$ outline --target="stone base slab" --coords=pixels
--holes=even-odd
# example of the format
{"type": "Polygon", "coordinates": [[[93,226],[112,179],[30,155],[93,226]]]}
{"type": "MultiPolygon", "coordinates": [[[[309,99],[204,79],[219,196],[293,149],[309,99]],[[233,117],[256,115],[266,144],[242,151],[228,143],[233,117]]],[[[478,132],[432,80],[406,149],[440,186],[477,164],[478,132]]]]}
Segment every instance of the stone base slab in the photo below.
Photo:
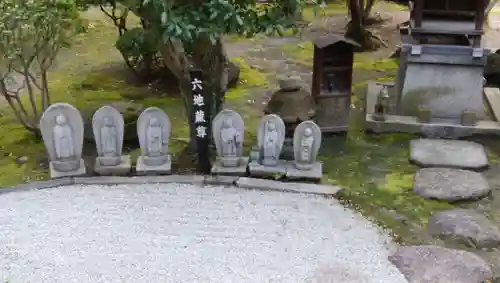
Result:
{"type": "Polygon", "coordinates": [[[267,166],[259,164],[257,161],[251,161],[248,166],[250,174],[250,175],[258,177],[270,177],[274,175],[281,175],[285,176],[287,172],[287,168],[289,167],[289,162],[283,160],[279,160],[277,165],[275,166],[267,166]]]}
{"type": "Polygon", "coordinates": [[[474,126],[466,126],[458,124],[433,122],[429,123],[419,123],[415,117],[394,115],[386,115],[386,121],[378,121],[374,120],[372,114],[366,114],[365,129],[370,130],[376,133],[395,133],[399,132],[419,134],[430,137],[441,137],[457,139],[460,138],[475,135],[485,135],[487,134],[500,135],[500,123],[495,121],[480,121],[474,126]]]}
{"type": "Polygon", "coordinates": [[[56,179],[65,177],[69,177],[86,175],[87,172],[85,163],[83,159],[80,159],[79,163],[80,163],[79,167],[77,170],[65,172],[62,172],[55,169],[52,162],[51,161],[49,165],[50,175],[52,179],[56,179]]]}
{"type": "Polygon", "coordinates": [[[144,158],[143,156],[139,156],[136,163],[136,173],[139,175],[160,174],[170,174],[171,172],[171,156],[172,155],[168,154],[168,159],[166,163],[160,166],[150,166],[144,163],[144,158]]]}
{"type": "Polygon", "coordinates": [[[97,174],[104,176],[115,175],[126,175],[131,172],[132,165],[131,158],[130,156],[126,155],[125,156],[121,156],[121,160],[120,164],[113,166],[106,166],[102,165],[99,161],[99,157],[96,158],[96,160],[94,170],[97,174]]]}
{"type": "Polygon", "coordinates": [[[235,167],[230,167],[222,166],[222,163],[219,157],[217,157],[215,162],[212,167],[211,172],[213,174],[218,175],[239,176],[245,176],[247,172],[247,169],[249,161],[249,157],[241,157],[239,161],[239,165],[235,167]]]}
{"type": "Polygon", "coordinates": [[[293,162],[292,162],[287,169],[286,176],[286,178],[291,179],[306,179],[313,180],[318,181],[316,180],[321,180],[323,173],[322,168],[322,164],[321,162],[317,162],[315,163],[313,168],[309,170],[301,170],[296,168],[293,162]]]}

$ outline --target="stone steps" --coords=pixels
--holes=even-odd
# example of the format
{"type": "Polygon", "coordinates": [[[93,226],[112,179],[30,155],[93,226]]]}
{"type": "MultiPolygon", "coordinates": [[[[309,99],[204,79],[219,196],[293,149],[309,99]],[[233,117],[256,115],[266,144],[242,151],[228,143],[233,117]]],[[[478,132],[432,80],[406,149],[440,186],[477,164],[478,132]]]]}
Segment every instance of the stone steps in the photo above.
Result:
{"type": "MultiPolygon", "coordinates": [[[[449,283],[471,283],[490,282],[494,275],[488,263],[472,251],[490,251],[500,246],[500,230],[487,218],[482,214],[471,209],[458,208],[439,212],[430,217],[427,227],[428,232],[431,236],[444,240],[454,247],[464,247],[455,249],[433,246],[413,246],[401,247],[390,259],[408,279],[409,283],[418,282],[449,283]],[[471,249],[471,252],[464,249],[471,249]]],[[[413,191],[424,198],[450,202],[471,201],[485,197],[492,191],[487,179],[479,172],[488,168],[488,158],[484,147],[480,144],[468,141],[431,139],[417,139],[410,142],[410,162],[420,167],[415,176],[413,191]]]]}

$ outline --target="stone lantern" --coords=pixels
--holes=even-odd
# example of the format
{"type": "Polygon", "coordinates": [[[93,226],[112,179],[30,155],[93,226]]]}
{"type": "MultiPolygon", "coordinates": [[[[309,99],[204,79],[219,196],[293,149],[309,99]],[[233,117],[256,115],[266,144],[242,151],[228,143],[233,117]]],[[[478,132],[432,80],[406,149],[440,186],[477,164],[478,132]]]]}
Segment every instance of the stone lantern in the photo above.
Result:
{"type": "Polygon", "coordinates": [[[297,125],[304,121],[312,120],[316,112],[316,104],[310,92],[304,88],[304,85],[300,77],[296,76],[287,76],[279,79],[279,90],[274,92],[264,111],[265,115],[272,114],[276,114],[282,118],[285,124],[286,129],[285,142],[282,155],[282,158],[286,160],[293,160],[293,134],[297,125]]]}

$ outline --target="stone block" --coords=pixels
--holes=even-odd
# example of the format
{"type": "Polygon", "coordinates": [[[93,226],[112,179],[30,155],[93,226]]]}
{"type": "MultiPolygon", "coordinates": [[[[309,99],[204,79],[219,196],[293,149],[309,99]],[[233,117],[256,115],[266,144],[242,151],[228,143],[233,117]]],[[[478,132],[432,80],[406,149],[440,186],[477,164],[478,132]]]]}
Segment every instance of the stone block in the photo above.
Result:
{"type": "Polygon", "coordinates": [[[55,168],[52,162],[50,162],[49,167],[50,175],[52,179],[56,179],[65,177],[80,176],[86,175],[87,172],[85,163],[83,159],[80,159],[79,163],[80,163],[78,168],[76,170],[70,171],[65,172],[59,171],[55,168]]]}
{"type": "Polygon", "coordinates": [[[205,178],[204,183],[207,185],[214,185],[231,186],[236,185],[236,184],[240,177],[236,176],[218,175],[213,176],[208,174],[205,178]]]}
{"type": "Polygon", "coordinates": [[[140,175],[159,174],[170,174],[171,172],[171,155],[169,154],[167,162],[162,165],[158,166],[151,166],[147,165],[144,161],[144,157],[143,156],[139,156],[136,163],[136,173],[140,175]]]}
{"type": "Polygon", "coordinates": [[[271,177],[275,175],[281,175],[285,176],[287,171],[287,169],[289,166],[289,162],[281,160],[279,160],[278,165],[274,166],[268,166],[262,165],[256,161],[251,161],[248,166],[249,171],[251,176],[262,177],[271,177]]]}
{"type": "Polygon", "coordinates": [[[215,161],[211,170],[212,175],[213,174],[220,175],[226,175],[245,176],[247,173],[247,169],[249,161],[249,157],[242,157],[240,158],[238,164],[240,165],[233,167],[227,167],[223,166],[219,157],[217,157],[215,161]]]}
{"type": "Polygon", "coordinates": [[[106,166],[102,165],[99,161],[99,157],[96,158],[95,166],[94,171],[98,174],[102,176],[115,175],[126,175],[130,173],[131,171],[132,166],[131,157],[127,155],[123,156],[121,156],[121,163],[115,166],[106,166]]]}
{"type": "Polygon", "coordinates": [[[291,179],[306,179],[313,180],[317,181],[322,179],[323,172],[322,169],[322,163],[320,162],[316,162],[310,170],[303,170],[296,168],[295,164],[290,164],[287,170],[286,174],[286,178],[291,179]]]}

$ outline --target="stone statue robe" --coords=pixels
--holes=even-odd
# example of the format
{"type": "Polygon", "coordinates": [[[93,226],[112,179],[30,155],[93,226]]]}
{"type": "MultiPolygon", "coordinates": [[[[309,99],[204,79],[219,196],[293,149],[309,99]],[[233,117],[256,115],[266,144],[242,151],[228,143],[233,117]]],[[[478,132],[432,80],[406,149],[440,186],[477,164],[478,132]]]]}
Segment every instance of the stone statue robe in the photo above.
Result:
{"type": "Polygon", "coordinates": [[[116,156],[117,154],[117,131],[115,126],[113,125],[107,125],[101,128],[101,139],[103,154],[106,156],[116,156]]]}
{"type": "Polygon", "coordinates": [[[57,159],[66,159],[70,158],[74,156],[74,146],[72,136],[72,131],[69,125],[65,124],[56,124],[54,128],[53,137],[54,135],[54,145],[57,159]]]}
{"type": "Polygon", "coordinates": [[[232,127],[228,127],[221,130],[222,150],[222,156],[225,157],[232,157],[237,156],[238,149],[242,142],[241,138],[241,134],[236,129],[232,127]]]}
{"type": "Polygon", "coordinates": [[[278,136],[278,132],[275,130],[267,130],[264,137],[263,148],[263,158],[266,159],[278,160],[277,151],[278,136]]]}
{"type": "Polygon", "coordinates": [[[149,126],[147,130],[146,136],[147,138],[147,147],[148,155],[151,156],[159,156],[162,154],[163,146],[163,138],[162,127],[160,126],[149,126]]]}
{"type": "Polygon", "coordinates": [[[312,136],[304,136],[301,141],[300,148],[300,154],[301,160],[299,161],[306,163],[311,163],[312,159],[312,154],[314,141],[314,137],[312,136]]]}

